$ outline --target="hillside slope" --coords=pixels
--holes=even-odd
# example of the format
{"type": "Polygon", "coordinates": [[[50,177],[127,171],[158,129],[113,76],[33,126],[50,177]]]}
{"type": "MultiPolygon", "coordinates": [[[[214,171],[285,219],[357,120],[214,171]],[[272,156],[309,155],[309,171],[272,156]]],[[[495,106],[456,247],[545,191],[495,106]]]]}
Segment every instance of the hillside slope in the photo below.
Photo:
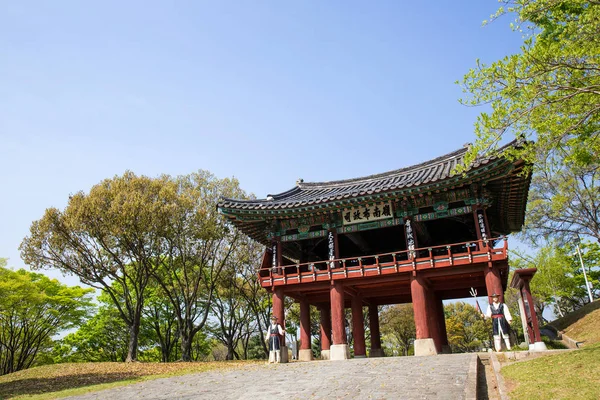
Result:
{"type": "Polygon", "coordinates": [[[600,343],[600,299],[588,304],[576,311],[556,320],[551,322],[549,325],[555,328],[571,338],[583,343],[585,345],[600,343]]]}

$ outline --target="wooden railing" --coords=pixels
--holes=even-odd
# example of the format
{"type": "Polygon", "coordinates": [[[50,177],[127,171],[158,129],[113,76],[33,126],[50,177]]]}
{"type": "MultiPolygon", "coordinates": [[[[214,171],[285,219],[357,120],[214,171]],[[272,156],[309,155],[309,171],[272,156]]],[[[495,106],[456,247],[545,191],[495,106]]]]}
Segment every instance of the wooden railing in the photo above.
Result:
{"type": "Polygon", "coordinates": [[[488,262],[507,260],[507,237],[486,240],[474,241],[408,250],[372,255],[311,262],[277,267],[260,269],[258,274],[263,287],[293,284],[309,283],[313,282],[403,273],[415,270],[442,268],[488,262]],[[492,244],[500,240],[504,243],[502,247],[492,248],[492,244]]]}

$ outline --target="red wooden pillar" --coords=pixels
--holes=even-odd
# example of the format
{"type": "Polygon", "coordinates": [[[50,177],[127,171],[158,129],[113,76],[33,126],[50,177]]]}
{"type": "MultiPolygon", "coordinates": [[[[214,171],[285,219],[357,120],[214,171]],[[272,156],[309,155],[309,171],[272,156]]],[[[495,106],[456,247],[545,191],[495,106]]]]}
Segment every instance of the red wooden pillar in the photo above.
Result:
{"type": "MultiPolygon", "coordinates": [[[[277,318],[277,322],[283,327],[285,326],[284,299],[284,293],[282,287],[275,287],[273,294],[272,302],[273,306],[273,315],[277,318]]],[[[282,339],[282,345],[285,346],[285,335],[282,339]]]]}
{"type": "Polygon", "coordinates": [[[333,344],[330,348],[330,360],[340,360],[349,358],[349,353],[345,328],[344,303],[344,293],[343,284],[339,281],[331,281],[330,294],[331,312],[333,344]]]}
{"type": "Polygon", "coordinates": [[[436,341],[436,347],[438,351],[444,353],[449,352],[447,335],[444,312],[443,303],[442,299],[438,296],[434,295],[433,303],[435,310],[436,328],[438,329],[439,345],[436,341]]]}
{"type": "Polygon", "coordinates": [[[427,319],[430,329],[431,336],[434,342],[437,353],[442,353],[442,335],[439,317],[439,311],[440,311],[438,306],[437,297],[432,289],[428,288],[426,289],[427,305],[427,319]]]}
{"type": "Polygon", "coordinates": [[[365,331],[364,326],[364,319],[362,303],[362,298],[357,295],[352,298],[352,304],[351,302],[352,310],[353,338],[354,340],[354,357],[366,357],[365,331]]]}
{"type": "MultiPolygon", "coordinates": [[[[411,277],[411,292],[416,331],[416,339],[414,343],[415,349],[415,355],[433,355],[438,354],[435,337],[436,324],[432,323],[433,315],[430,314],[436,310],[431,300],[432,294],[428,292],[428,288],[420,275],[413,274],[411,277]]],[[[439,343],[439,334],[437,342],[439,343]]]]}
{"type": "Polygon", "coordinates": [[[533,325],[530,318],[531,314],[531,308],[529,307],[528,300],[526,304],[524,300],[528,298],[522,286],[519,289],[520,298],[519,299],[519,309],[522,321],[522,325],[524,330],[524,335],[526,335],[526,340],[529,345],[535,344],[535,334],[533,331],[533,325]]]}
{"type": "Polygon", "coordinates": [[[536,313],[535,312],[534,300],[531,294],[529,283],[529,279],[523,279],[523,288],[522,292],[524,292],[526,297],[530,312],[531,318],[531,327],[533,335],[533,342],[542,342],[536,313]]]}
{"type": "Polygon", "coordinates": [[[488,298],[488,303],[491,304],[492,300],[491,295],[495,293],[499,295],[499,301],[503,303],[504,301],[504,294],[501,280],[498,268],[488,261],[488,266],[484,268],[485,279],[486,287],[488,298]]]}
{"type": "Polygon", "coordinates": [[[432,338],[427,317],[427,289],[421,277],[412,275],[411,278],[411,292],[416,332],[416,338],[421,339],[432,338]]]}
{"type": "Polygon", "coordinates": [[[307,300],[304,299],[300,301],[300,336],[301,344],[299,354],[299,361],[308,361],[312,360],[311,340],[310,329],[310,306],[307,300]]]}
{"type": "Polygon", "coordinates": [[[381,347],[381,342],[379,322],[378,309],[377,305],[369,305],[369,315],[370,333],[371,347],[369,355],[371,357],[380,357],[384,356],[383,351],[381,347]]]}
{"type": "Polygon", "coordinates": [[[321,355],[322,359],[329,359],[329,355],[331,342],[331,312],[329,307],[322,307],[320,310],[320,329],[321,351],[321,355]]]}
{"type": "Polygon", "coordinates": [[[332,281],[330,292],[331,309],[332,331],[333,345],[343,344],[347,344],[347,340],[345,328],[344,303],[345,299],[344,296],[343,284],[338,281],[332,281]]]}
{"type": "Polygon", "coordinates": [[[301,344],[300,349],[311,349],[310,332],[310,306],[307,300],[300,300],[300,336],[301,344]]]}
{"type": "Polygon", "coordinates": [[[444,307],[442,299],[438,297],[436,301],[437,309],[438,307],[438,312],[437,312],[439,324],[441,332],[442,342],[442,346],[448,346],[449,344],[447,336],[447,330],[446,326],[445,319],[444,307]]]}
{"type": "MultiPolygon", "coordinates": [[[[488,304],[492,303],[491,295],[494,293],[498,294],[500,302],[504,302],[504,293],[498,268],[494,266],[492,262],[488,262],[488,266],[484,272],[485,276],[486,288],[488,296],[488,304]]],[[[484,242],[490,238],[489,233],[490,232],[486,213],[486,210],[479,205],[474,208],[473,213],[476,229],[477,237],[480,242],[478,246],[478,250],[484,250],[489,244],[484,242]]]]}
{"type": "Polygon", "coordinates": [[[528,269],[519,269],[514,271],[513,278],[510,285],[513,288],[518,289],[521,295],[521,303],[524,307],[520,310],[521,314],[521,318],[524,326],[527,330],[528,334],[530,349],[537,350],[547,350],[546,346],[541,339],[533,298],[531,294],[529,282],[533,277],[537,270],[536,268],[530,268],[528,269]]]}

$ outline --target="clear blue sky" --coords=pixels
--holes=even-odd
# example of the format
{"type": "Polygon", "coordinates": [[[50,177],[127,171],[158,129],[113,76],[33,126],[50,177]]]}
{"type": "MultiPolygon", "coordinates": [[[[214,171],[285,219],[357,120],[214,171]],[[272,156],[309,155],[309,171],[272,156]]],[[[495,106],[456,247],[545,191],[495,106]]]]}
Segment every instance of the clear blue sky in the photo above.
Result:
{"type": "Polygon", "coordinates": [[[481,23],[499,6],[495,0],[445,1],[212,1],[4,1],[0,2],[0,185],[2,192],[0,210],[0,257],[8,257],[11,268],[24,267],[17,248],[34,220],[40,219],[47,207],[65,208],[69,195],[128,170],[149,176],[186,174],[204,168],[221,177],[236,176],[244,189],[260,197],[290,189],[298,178],[315,181],[350,178],[391,170],[427,160],[457,149],[474,139],[473,124],[480,110],[459,105],[461,90],[455,83],[480,59],[487,63],[518,51],[522,38],[510,30],[508,17],[483,28],[481,23]]]}

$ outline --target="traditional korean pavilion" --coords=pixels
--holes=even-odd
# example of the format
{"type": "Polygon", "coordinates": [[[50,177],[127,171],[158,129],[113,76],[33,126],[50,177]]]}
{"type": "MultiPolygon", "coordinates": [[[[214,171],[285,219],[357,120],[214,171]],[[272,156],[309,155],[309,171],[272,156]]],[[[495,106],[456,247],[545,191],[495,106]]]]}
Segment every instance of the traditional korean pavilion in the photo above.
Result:
{"type": "MultiPolygon", "coordinates": [[[[444,353],[448,346],[442,300],[467,298],[472,287],[482,295],[503,294],[507,284],[509,268],[506,235],[521,230],[531,177],[524,172],[525,163],[521,160],[512,161],[500,155],[477,160],[464,174],[453,174],[454,167],[463,163],[467,146],[456,151],[420,164],[367,177],[311,184],[300,179],[292,189],[257,200],[222,199],[217,208],[241,231],[267,247],[258,273],[261,285],[273,295],[273,312],[280,322],[284,320],[284,299],[287,295],[301,304],[301,338],[300,359],[311,359],[310,340],[310,305],[316,306],[320,313],[322,354],[324,358],[345,359],[350,357],[345,326],[344,308],[351,308],[354,357],[367,356],[363,319],[363,307],[368,307],[371,334],[369,356],[382,356],[379,328],[378,306],[412,302],[416,326],[415,355],[444,353]]],[[[504,147],[518,146],[513,142],[504,147]]]]}

